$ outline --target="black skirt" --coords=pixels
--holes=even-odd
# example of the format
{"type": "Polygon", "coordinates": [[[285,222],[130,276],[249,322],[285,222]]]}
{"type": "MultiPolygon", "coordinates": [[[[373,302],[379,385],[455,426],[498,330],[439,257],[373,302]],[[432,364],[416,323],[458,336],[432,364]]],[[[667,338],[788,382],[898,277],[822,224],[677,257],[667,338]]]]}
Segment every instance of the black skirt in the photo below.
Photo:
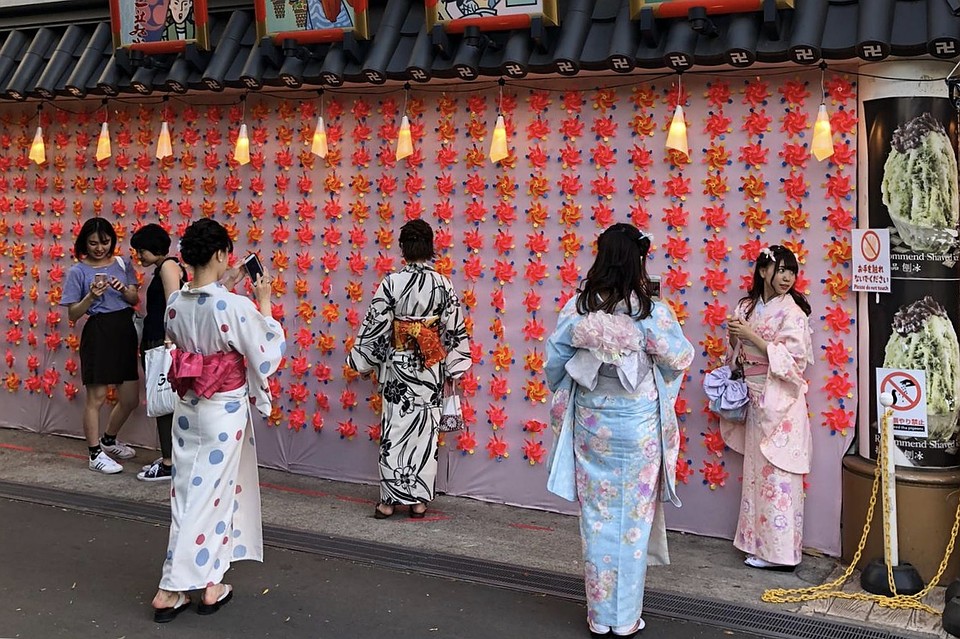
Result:
{"type": "Polygon", "coordinates": [[[137,335],[133,320],[133,308],[89,316],[82,331],[79,350],[81,369],[81,377],[83,385],[113,385],[139,380],[137,360],[137,335]]]}

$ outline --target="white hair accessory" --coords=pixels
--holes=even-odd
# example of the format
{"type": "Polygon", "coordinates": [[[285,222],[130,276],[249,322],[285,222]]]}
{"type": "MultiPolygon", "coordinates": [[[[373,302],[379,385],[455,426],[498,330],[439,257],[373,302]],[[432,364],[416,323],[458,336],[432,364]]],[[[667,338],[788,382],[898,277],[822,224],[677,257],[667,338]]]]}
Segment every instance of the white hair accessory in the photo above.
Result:
{"type": "Polygon", "coordinates": [[[654,235],[646,232],[638,228],[637,230],[640,234],[640,239],[648,239],[652,245],[654,243],[655,239],[654,235]]]}
{"type": "Polygon", "coordinates": [[[765,256],[772,261],[776,261],[772,250],[770,247],[764,247],[759,253],[765,256]]]}

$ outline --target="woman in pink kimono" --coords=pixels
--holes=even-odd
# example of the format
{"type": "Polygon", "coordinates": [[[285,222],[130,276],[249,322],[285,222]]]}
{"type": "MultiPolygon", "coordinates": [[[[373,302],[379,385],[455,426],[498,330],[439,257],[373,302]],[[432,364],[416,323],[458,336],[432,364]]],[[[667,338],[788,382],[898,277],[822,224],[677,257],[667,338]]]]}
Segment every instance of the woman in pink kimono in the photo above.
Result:
{"type": "Polygon", "coordinates": [[[752,567],[771,570],[792,571],[801,560],[804,498],[803,476],[810,471],[812,444],[806,399],[807,385],[802,374],[813,359],[808,317],[812,309],[804,296],[794,289],[798,268],[796,256],[785,247],[775,245],[763,249],[757,259],[752,286],[747,296],[741,300],[728,323],[731,346],[743,368],[750,401],[745,424],[735,424],[721,420],[721,429],[727,446],[744,455],[742,496],[734,545],[748,554],[745,563],[752,567]]]}

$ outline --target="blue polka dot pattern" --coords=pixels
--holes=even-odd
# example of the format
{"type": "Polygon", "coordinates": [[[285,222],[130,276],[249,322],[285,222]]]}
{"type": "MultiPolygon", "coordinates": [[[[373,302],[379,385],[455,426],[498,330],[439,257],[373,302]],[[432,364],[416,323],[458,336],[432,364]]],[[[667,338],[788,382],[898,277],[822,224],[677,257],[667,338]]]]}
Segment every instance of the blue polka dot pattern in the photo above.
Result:
{"type": "Polygon", "coordinates": [[[221,482],[221,480],[219,479],[217,479],[214,484],[214,487],[217,488],[218,488],[221,482]]]}
{"type": "Polygon", "coordinates": [[[240,401],[228,401],[224,407],[227,413],[231,413],[231,414],[236,412],[240,409],[241,405],[240,401]]]}
{"type": "Polygon", "coordinates": [[[203,479],[199,476],[195,476],[192,481],[193,486],[200,486],[202,483],[203,479]]]}
{"type": "Polygon", "coordinates": [[[209,298],[209,294],[201,293],[197,301],[198,304],[201,305],[205,304],[208,298],[209,298]]]}
{"type": "Polygon", "coordinates": [[[218,436],[219,441],[224,442],[228,440],[229,436],[225,432],[221,432],[218,436]]]}
{"type": "Polygon", "coordinates": [[[181,430],[188,430],[190,426],[188,418],[185,416],[180,416],[178,419],[178,425],[181,430]]]}
{"type": "Polygon", "coordinates": [[[221,563],[220,559],[216,559],[214,563],[214,568],[215,570],[220,568],[221,563]]]}
{"type": "Polygon", "coordinates": [[[210,554],[208,549],[204,548],[197,553],[195,562],[199,566],[205,566],[209,560],[210,554]]]}
{"type": "Polygon", "coordinates": [[[182,446],[183,448],[185,443],[183,438],[178,438],[178,446],[182,448],[182,446]]]}
{"type": "Polygon", "coordinates": [[[270,371],[270,363],[269,361],[265,361],[260,364],[259,369],[260,372],[265,375],[269,373],[270,371]]]}
{"type": "Polygon", "coordinates": [[[223,462],[224,456],[223,452],[219,450],[212,450],[209,455],[209,460],[210,464],[215,465],[219,464],[223,462]]]}
{"type": "Polygon", "coordinates": [[[265,335],[265,337],[268,342],[271,341],[277,337],[276,333],[268,332],[265,335]]]}
{"type": "Polygon", "coordinates": [[[245,557],[247,551],[245,545],[239,545],[234,548],[233,554],[234,558],[241,558],[245,557]]]}
{"type": "Polygon", "coordinates": [[[221,521],[219,522],[218,522],[215,529],[217,534],[223,534],[226,528],[226,526],[225,522],[221,521]]]}
{"type": "Polygon", "coordinates": [[[223,300],[219,300],[216,304],[216,308],[221,311],[222,311],[226,310],[227,306],[226,302],[223,300]]]}

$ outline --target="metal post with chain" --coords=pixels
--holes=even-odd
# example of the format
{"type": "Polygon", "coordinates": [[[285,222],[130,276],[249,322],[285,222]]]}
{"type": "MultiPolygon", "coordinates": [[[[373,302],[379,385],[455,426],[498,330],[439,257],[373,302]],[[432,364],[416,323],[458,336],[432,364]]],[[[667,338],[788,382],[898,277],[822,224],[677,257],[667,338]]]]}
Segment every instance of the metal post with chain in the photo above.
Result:
{"type": "MultiPolygon", "coordinates": [[[[873,602],[884,608],[921,610],[936,615],[941,614],[921,600],[938,584],[946,568],[953,551],[960,526],[960,508],[959,504],[944,555],[936,573],[929,583],[919,592],[913,595],[897,595],[891,563],[887,563],[888,582],[893,596],[885,596],[862,592],[852,593],[840,589],[853,573],[861,558],[869,533],[877,499],[878,490],[883,482],[885,490],[889,478],[882,471],[888,449],[888,428],[882,427],[881,440],[878,451],[869,505],[863,530],[856,552],[849,566],[841,576],[834,580],[817,586],[793,589],[776,588],[766,590],[761,597],[762,601],[769,603],[795,603],[833,598],[873,602]]],[[[885,497],[881,505],[884,511],[883,525],[885,554],[890,556],[889,505],[885,497]]],[[[884,423],[891,417],[889,409],[883,416],[884,423]]]]}

